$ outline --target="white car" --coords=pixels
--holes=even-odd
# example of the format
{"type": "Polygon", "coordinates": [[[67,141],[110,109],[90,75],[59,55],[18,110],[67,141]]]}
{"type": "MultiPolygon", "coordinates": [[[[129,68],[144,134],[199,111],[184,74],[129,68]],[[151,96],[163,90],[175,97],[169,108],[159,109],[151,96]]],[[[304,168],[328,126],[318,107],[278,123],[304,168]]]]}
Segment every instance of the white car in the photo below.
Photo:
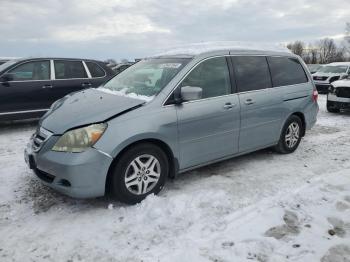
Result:
{"type": "Polygon", "coordinates": [[[350,109],[350,76],[348,76],[348,77],[341,80],[336,81],[332,83],[329,89],[329,92],[327,96],[327,110],[330,112],[335,113],[340,112],[341,109],[350,109]]]}
{"type": "Polygon", "coordinates": [[[315,73],[313,75],[313,79],[317,89],[319,93],[327,93],[331,83],[335,81],[340,80],[347,77],[350,72],[350,62],[334,62],[336,63],[331,63],[323,66],[315,73]]]}

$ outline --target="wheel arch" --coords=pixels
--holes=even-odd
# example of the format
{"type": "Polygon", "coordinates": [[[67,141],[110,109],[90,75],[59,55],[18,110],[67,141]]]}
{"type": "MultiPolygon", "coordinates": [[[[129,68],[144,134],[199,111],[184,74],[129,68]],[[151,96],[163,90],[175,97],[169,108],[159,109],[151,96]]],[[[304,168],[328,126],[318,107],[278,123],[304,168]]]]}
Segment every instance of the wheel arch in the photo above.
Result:
{"type": "Polygon", "coordinates": [[[133,142],[127,145],[114,157],[112,162],[109,168],[107,175],[105,187],[105,192],[106,194],[110,192],[111,179],[112,177],[113,170],[119,159],[121,155],[125,153],[130,148],[139,144],[146,143],[150,143],[155,145],[162,149],[166,155],[168,159],[169,163],[169,173],[168,177],[173,178],[175,178],[177,174],[179,169],[179,165],[178,160],[174,155],[174,154],[170,146],[162,140],[154,138],[150,138],[146,139],[141,139],[133,142]]]}

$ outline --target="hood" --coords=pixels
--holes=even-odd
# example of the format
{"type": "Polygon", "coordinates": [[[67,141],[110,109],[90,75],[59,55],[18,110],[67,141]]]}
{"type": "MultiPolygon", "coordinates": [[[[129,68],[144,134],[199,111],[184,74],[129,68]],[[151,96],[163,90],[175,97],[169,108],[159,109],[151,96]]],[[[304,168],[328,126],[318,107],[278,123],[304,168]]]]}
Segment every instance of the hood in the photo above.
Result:
{"type": "Polygon", "coordinates": [[[145,101],[137,99],[105,93],[96,89],[88,89],[83,91],[70,94],[54,103],[51,109],[40,120],[39,125],[55,134],[62,134],[66,131],[75,127],[101,122],[135,108],[145,103],[145,101]]]}
{"type": "Polygon", "coordinates": [[[350,89],[350,80],[348,79],[342,79],[344,80],[340,80],[332,82],[332,86],[335,87],[349,87],[350,89]]]}
{"type": "Polygon", "coordinates": [[[347,75],[344,73],[327,73],[321,72],[317,72],[311,75],[314,76],[320,76],[325,77],[338,76],[347,75]]]}

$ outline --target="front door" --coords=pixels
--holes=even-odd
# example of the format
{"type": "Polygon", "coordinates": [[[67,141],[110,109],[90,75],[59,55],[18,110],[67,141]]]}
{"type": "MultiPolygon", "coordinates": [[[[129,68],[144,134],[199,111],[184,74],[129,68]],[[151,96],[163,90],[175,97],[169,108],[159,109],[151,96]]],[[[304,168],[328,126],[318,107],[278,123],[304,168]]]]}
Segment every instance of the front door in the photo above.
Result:
{"type": "Polygon", "coordinates": [[[180,169],[184,169],[228,156],[238,152],[238,142],[240,114],[239,100],[237,94],[232,94],[230,78],[226,58],[224,57],[216,57],[204,61],[195,67],[182,82],[179,87],[190,86],[201,87],[203,91],[201,100],[187,101],[176,107],[178,120],[178,135],[180,154],[180,169]]]}
{"type": "Polygon", "coordinates": [[[21,64],[8,72],[13,75],[13,81],[5,82],[0,82],[0,114],[12,114],[19,113],[24,114],[42,110],[43,112],[51,106],[47,99],[48,95],[48,91],[51,86],[50,73],[50,60],[43,60],[41,61],[32,61],[21,64]]]}

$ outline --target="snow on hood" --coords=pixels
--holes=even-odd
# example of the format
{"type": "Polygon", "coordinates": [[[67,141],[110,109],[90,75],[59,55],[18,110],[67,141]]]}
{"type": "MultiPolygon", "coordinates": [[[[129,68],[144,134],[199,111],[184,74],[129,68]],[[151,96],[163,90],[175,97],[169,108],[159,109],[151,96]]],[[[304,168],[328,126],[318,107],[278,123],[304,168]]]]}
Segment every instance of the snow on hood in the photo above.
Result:
{"type": "Polygon", "coordinates": [[[128,97],[109,94],[93,88],[74,93],[67,96],[55,103],[50,111],[47,112],[40,120],[39,125],[48,130],[56,134],[62,134],[68,130],[73,128],[90,124],[102,122],[121,114],[124,112],[137,107],[145,103],[145,101],[128,97]]]}
{"type": "Polygon", "coordinates": [[[311,75],[316,76],[328,76],[326,77],[335,76],[339,76],[346,75],[346,73],[331,73],[321,72],[317,72],[311,75]]]}
{"type": "Polygon", "coordinates": [[[337,87],[349,87],[350,89],[350,80],[348,79],[342,79],[344,80],[339,80],[332,82],[332,86],[337,87]]]}
{"type": "Polygon", "coordinates": [[[156,96],[149,96],[139,95],[135,93],[126,93],[127,89],[128,88],[123,89],[119,91],[111,90],[103,87],[99,87],[98,90],[106,93],[116,95],[128,97],[132,98],[139,99],[143,100],[147,102],[151,101],[156,96]]]}
{"type": "Polygon", "coordinates": [[[211,42],[195,43],[187,45],[175,47],[154,56],[178,55],[180,54],[183,55],[197,55],[203,53],[212,51],[227,50],[242,50],[269,51],[284,52],[291,53],[291,51],[287,48],[281,44],[267,43],[255,43],[249,42],[227,41],[219,41],[215,42],[211,42]]]}

